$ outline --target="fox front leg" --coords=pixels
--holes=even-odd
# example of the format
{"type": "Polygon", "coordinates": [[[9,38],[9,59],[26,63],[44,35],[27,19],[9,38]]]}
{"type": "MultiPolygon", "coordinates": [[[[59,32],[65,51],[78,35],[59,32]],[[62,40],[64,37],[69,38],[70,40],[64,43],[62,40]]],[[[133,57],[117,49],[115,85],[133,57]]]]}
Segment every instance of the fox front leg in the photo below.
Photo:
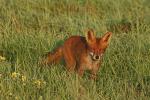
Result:
{"type": "Polygon", "coordinates": [[[97,75],[95,71],[92,70],[91,72],[90,79],[95,80],[97,79],[97,75]]]}
{"type": "Polygon", "coordinates": [[[90,79],[95,80],[97,79],[97,73],[99,69],[99,64],[98,64],[94,66],[93,65],[93,69],[91,71],[90,79]]]}
{"type": "Polygon", "coordinates": [[[84,64],[81,63],[77,63],[76,70],[77,73],[81,78],[84,74],[85,68],[84,69],[84,64]]]}
{"type": "Polygon", "coordinates": [[[82,77],[84,73],[84,69],[81,67],[80,66],[77,70],[78,75],[82,77]]]}

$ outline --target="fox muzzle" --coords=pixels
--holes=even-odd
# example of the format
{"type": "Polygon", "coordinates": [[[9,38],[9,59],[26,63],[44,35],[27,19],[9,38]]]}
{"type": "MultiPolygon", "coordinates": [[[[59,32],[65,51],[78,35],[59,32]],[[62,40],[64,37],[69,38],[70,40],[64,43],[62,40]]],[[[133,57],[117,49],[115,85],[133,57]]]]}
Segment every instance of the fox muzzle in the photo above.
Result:
{"type": "Polygon", "coordinates": [[[101,60],[103,54],[98,55],[93,53],[94,52],[90,52],[90,57],[91,55],[92,60],[96,61],[101,60]]]}

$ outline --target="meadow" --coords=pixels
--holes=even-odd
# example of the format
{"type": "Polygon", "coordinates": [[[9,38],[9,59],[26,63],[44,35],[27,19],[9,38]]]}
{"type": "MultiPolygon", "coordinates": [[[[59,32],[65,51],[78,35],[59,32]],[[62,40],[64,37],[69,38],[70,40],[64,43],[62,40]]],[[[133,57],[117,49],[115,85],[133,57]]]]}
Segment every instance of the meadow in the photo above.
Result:
{"type": "Polygon", "coordinates": [[[0,0],[0,99],[3,100],[149,100],[150,98],[150,12],[150,0],[0,0]],[[88,70],[81,79],[76,73],[69,74],[65,69],[65,65],[61,63],[56,65],[48,66],[42,66],[38,64],[39,59],[45,54],[60,45],[62,45],[65,39],[73,35],[79,35],[84,36],[87,29],[92,28],[95,32],[97,36],[102,36],[105,32],[110,31],[113,33],[109,46],[105,53],[101,67],[98,73],[98,79],[94,81],[88,79],[89,74],[88,70]]]}

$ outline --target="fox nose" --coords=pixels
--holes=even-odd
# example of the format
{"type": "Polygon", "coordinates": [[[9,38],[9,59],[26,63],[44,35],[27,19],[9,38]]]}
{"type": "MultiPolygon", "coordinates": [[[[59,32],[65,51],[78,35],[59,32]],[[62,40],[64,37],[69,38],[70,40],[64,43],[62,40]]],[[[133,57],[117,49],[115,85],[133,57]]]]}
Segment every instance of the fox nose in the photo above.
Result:
{"type": "Polygon", "coordinates": [[[94,57],[98,60],[100,57],[97,55],[94,57]]]}

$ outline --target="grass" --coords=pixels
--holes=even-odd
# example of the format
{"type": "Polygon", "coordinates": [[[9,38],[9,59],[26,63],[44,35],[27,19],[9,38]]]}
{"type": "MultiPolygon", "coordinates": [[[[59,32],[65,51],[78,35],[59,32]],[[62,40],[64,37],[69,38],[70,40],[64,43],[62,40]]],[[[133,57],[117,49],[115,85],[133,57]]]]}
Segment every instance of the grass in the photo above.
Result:
{"type": "Polygon", "coordinates": [[[149,13],[150,9],[149,0],[99,0],[27,0],[0,0],[0,54],[1,58],[0,67],[0,99],[3,100],[22,100],[22,99],[26,100],[30,99],[35,100],[37,99],[42,100],[74,100],[78,99],[85,100],[110,100],[108,99],[117,100],[150,100],[150,15],[149,13]],[[100,69],[98,75],[98,81],[92,81],[88,79],[88,72],[85,73],[84,77],[80,78],[74,73],[70,74],[67,72],[63,64],[53,65],[49,68],[43,66],[42,69],[37,63],[40,57],[47,52],[52,50],[59,45],[62,44],[65,39],[73,35],[84,35],[87,28],[93,28],[98,36],[100,36],[107,31],[112,31],[113,35],[109,47],[106,52],[100,69]]]}

